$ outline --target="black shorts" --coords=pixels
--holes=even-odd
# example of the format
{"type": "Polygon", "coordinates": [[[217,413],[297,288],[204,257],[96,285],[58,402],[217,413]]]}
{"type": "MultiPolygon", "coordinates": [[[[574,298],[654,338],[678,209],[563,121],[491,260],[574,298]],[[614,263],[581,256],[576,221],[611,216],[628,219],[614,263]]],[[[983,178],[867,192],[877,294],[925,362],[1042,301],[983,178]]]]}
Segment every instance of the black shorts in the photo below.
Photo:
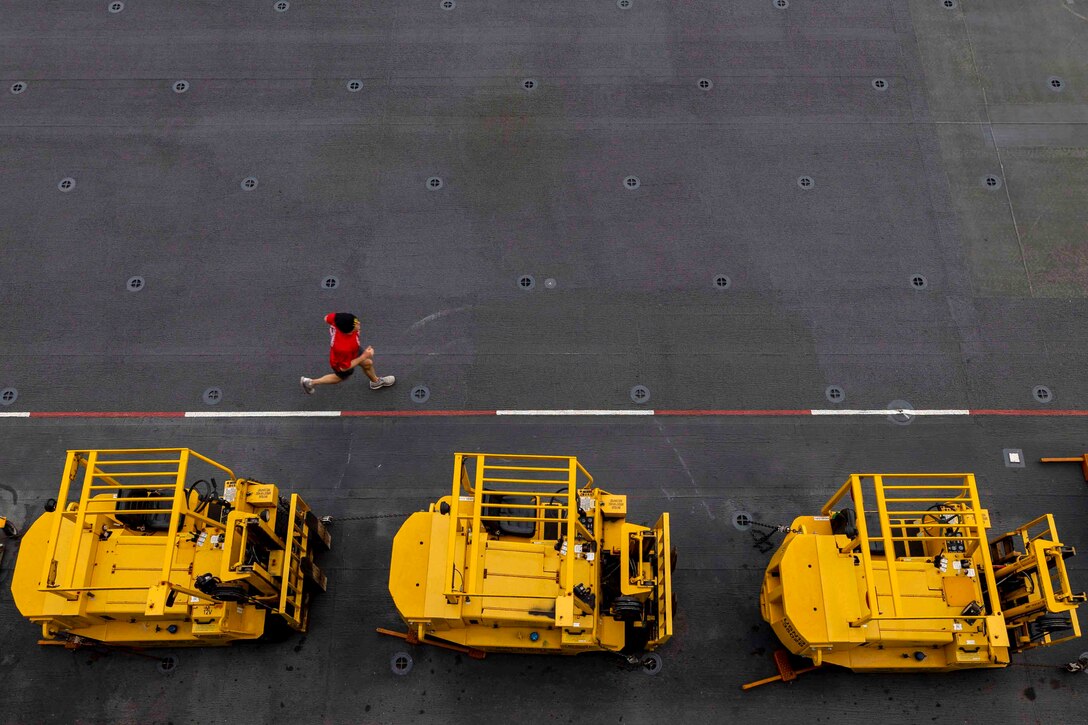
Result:
{"type": "Polygon", "coordinates": [[[354,368],[350,368],[343,371],[333,369],[333,372],[339,379],[344,380],[351,376],[354,372],[354,368]]]}

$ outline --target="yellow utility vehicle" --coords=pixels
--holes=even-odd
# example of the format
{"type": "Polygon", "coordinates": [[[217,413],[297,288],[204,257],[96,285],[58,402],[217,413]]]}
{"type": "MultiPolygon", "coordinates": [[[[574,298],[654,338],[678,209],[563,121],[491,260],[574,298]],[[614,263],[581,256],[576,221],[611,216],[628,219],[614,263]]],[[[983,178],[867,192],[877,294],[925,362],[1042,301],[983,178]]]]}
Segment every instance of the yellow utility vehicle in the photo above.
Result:
{"type": "MultiPolygon", "coordinates": [[[[797,518],[766,570],[760,598],[762,615],[791,653],[811,659],[814,665],[835,664],[857,671],[939,671],[1008,665],[1011,653],[1062,642],[1081,635],[1075,610],[1086,594],[1073,594],[1063,560],[1076,553],[1059,539],[1050,513],[989,541],[986,537],[991,518],[980,502],[973,474],[854,474],[816,515],[797,518]]],[[[793,679],[791,671],[780,679],[793,679]]]]}
{"type": "Polygon", "coordinates": [[[454,457],[452,493],[406,519],[394,540],[388,584],[397,609],[409,628],[408,641],[442,642],[476,655],[492,651],[571,654],[605,650],[630,655],[628,661],[654,671],[661,658],[638,659],[636,654],[659,647],[671,637],[673,624],[672,569],[675,563],[670,543],[668,513],[663,513],[652,528],[628,523],[626,497],[601,491],[575,457],[457,453],[454,457]]]}
{"type": "Polygon", "coordinates": [[[276,486],[238,477],[231,470],[189,449],[69,450],[58,497],[24,534],[12,582],[12,595],[21,614],[42,627],[42,644],[83,643],[134,646],[225,645],[235,640],[258,638],[276,624],[298,631],[306,631],[311,593],[325,589],[326,579],[313,556],[331,545],[327,530],[297,493],[284,498],[276,486]],[[220,493],[214,475],[224,478],[220,493]]]}

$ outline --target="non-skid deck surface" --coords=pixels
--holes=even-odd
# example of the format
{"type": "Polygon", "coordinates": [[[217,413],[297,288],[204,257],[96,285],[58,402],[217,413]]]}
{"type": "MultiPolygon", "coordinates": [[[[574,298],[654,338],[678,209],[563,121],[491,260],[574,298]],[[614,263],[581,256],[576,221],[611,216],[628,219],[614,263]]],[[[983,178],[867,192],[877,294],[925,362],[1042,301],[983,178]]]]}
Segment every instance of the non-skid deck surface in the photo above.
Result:
{"type": "MultiPolygon", "coordinates": [[[[789,0],[627,0],[509,2],[504,0],[291,1],[185,2],[142,0],[40,3],[8,0],[0,13],[0,412],[593,409],[877,409],[899,400],[919,409],[1012,409],[1034,412],[1088,409],[1085,241],[1088,3],[1083,0],[789,0]],[[397,374],[397,386],[372,393],[359,379],[305,397],[297,378],[327,370],[325,312],[357,312],[382,374],[397,374]]],[[[780,524],[814,509],[854,470],[976,471],[996,520],[1010,526],[1052,510],[1069,544],[1084,542],[1085,486],[1076,467],[1006,469],[1000,451],[1020,447],[1028,458],[1082,453],[1084,418],[921,418],[902,426],[876,416],[859,419],[696,418],[114,421],[0,418],[0,511],[23,523],[56,488],[65,448],[149,445],[190,446],[233,467],[298,487],[321,513],[408,513],[443,494],[453,450],[577,454],[606,487],[628,493],[646,523],[669,509],[680,554],[678,627],[659,677],[619,672],[607,658],[458,660],[451,654],[418,650],[412,675],[394,678],[387,661],[402,645],[370,633],[397,621],[384,585],[395,518],[345,524],[336,534],[328,595],[315,609],[306,641],[181,653],[182,668],[166,680],[146,660],[38,650],[6,593],[0,595],[1,722],[199,722],[213,714],[242,722],[466,722],[483,717],[536,721],[660,722],[663,718],[861,722],[893,710],[912,722],[976,719],[1077,722],[1084,681],[1039,666],[925,679],[824,673],[741,697],[739,683],[770,673],[771,634],[758,618],[757,591],[765,559],[731,523],[737,509],[780,524]]],[[[1088,644],[1074,643],[1020,661],[1045,665],[1074,659],[1088,644]]],[[[7,586],[16,548],[9,546],[0,579],[7,586]]],[[[1083,589],[1085,567],[1075,558],[1070,571],[1083,589]]]]}

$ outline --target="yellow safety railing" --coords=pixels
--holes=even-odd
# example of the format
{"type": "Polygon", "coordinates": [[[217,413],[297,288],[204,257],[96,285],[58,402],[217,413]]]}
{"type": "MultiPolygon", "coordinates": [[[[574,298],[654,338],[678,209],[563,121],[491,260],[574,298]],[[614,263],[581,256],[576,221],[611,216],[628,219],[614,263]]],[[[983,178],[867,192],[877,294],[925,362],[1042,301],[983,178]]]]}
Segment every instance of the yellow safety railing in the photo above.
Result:
{"type": "Polygon", "coordinates": [[[77,567],[85,539],[84,532],[90,517],[104,515],[111,517],[130,514],[171,515],[168,527],[163,536],[147,537],[140,544],[162,546],[161,581],[177,588],[181,586],[170,582],[177,548],[174,544],[183,514],[219,528],[220,523],[190,509],[185,498],[185,481],[190,461],[195,458],[222,471],[231,479],[235,478],[231,470],[191,450],[182,448],[128,449],[72,450],[68,452],[55,510],[52,514],[48,547],[44,560],[40,591],[54,593],[73,601],[83,591],[146,589],[146,587],[90,587],[90,567],[79,577],[77,567]],[[74,523],[66,551],[58,552],[60,528],[64,519],[74,523]],[[171,501],[170,508],[119,508],[117,503],[154,502],[171,501]],[[119,496],[126,490],[162,491],[164,495],[144,497],[119,496]],[[73,507],[67,501],[74,493],[79,495],[78,503],[73,507]],[[134,469],[150,466],[167,467],[152,471],[134,469]],[[94,497],[114,492],[114,498],[98,499],[94,497]],[[76,483],[82,469],[82,483],[76,483]],[[60,572],[61,558],[66,563],[60,572]]]}
{"type": "Polygon", "coordinates": [[[987,614],[1001,615],[1000,606],[986,534],[988,524],[979,500],[974,475],[968,473],[924,474],[853,474],[820,511],[825,517],[838,510],[840,502],[849,498],[856,512],[858,536],[847,548],[847,552],[857,550],[864,570],[869,611],[851,623],[856,626],[875,620],[922,620],[945,619],[956,620],[977,619],[979,615],[943,617],[906,615],[903,609],[897,565],[896,545],[909,556],[911,543],[959,541],[964,543],[964,556],[979,559],[992,610],[987,614]],[[870,541],[881,541],[885,554],[881,560],[887,568],[892,608],[890,615],[880,613],[870,541]],[[865,483],[871,484],[874,495],[875,513],[879,531],[870,533],[866,514],[874,512],[866,508],[865,483]],[[941,483],[893,483],[900,480],[916,481],[921,479],[937,480],[941,483]],[[956,529],[956,534],[941,534],[943,529],[956,529]],[[947,522],[939,521],[942,516],[954,519],[947,522]],[[920,508],[928,502],[932,508],[920,508]],[[920,491],[934,495],[917,495],[920,491]]]}
{"type": "Polygon", "coordinates": [[[292,494],[290,499],[283,565],[282,569],[277,611],[300,628],[305,625],[305,592],[304,588],[306,575],[303,570],[303,565],[310,555],[310,540],[306,517],[310,510],[308,506],[298,494],[292,494]]]}
{"type": "MultiPolygon", "coordinates": [[[[504,598],[521,598],[540,599],[539,595],[485,594],[474,588],[476,568],[480,559],[482,542],[486,539],[484,522],[543,522],[560,527],[570,545],[567,556],[572,556],[576,533],[580,530],[587,539],[594,539],[578,519],[578,497],[580,488],[592,488],[593,477],[571,456],[465,453],[455,453],[452,493],[455,503],[471,496],[471,510],[463,511],[461,506],[455,506],[454,520],[449,530],[447,561],[450,567],[446,579],[448,588],[444,593],[450,602],[465,597],[500,596],[504,598]],[[485,496],[513,496],[534,499],[536,503],[484,503],[485,496]],[[466,532],[466,542],[462,556],[458,556],[458,533],[466,532]],[[503,514],[502,510],[515,511],[517,515],[503,514]],[[532,515],[519,515],[523,511],[532,515]]],[[[564,566],[560,590],[566,595],[572,594],[574,586],[574,566],[564,566]]]]}

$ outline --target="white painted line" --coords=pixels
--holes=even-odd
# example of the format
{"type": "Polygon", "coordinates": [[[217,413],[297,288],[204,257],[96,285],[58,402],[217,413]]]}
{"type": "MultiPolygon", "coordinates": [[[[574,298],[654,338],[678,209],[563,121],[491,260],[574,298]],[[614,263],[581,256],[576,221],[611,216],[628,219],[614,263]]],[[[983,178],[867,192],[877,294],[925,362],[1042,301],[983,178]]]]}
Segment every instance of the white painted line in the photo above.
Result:
{"type": "Polygon", "coordinates": [[[24,412],[0,412],[0,418],[4,417],[13,418],[19,418],[21,417],[26,418],[30,418],[30,411],[24,412]]]}
{"type": "Polygon", "coordinates": [[[495,415],[516,416],[653,416],[655,411],[651,409],[642,410],[637,410],[496,410],[495,415]]]}
{"type": "Polygon", "coordinates": [[[902,409],[814,409],[810,411],[812,415],[833,416],[863,416],[868,415],[883,416],[901,414],[911,417],[918,416],[954,416],[961,415],[965,416],[970,414],[969,409],[920,409],[916,410],[902,409]]]}
{"type": "Polygon", "coordinates": [[[340,417],[340,411],[188,411],[183,415],[187,418],[248,418],[271,417],[340,417]]]}

